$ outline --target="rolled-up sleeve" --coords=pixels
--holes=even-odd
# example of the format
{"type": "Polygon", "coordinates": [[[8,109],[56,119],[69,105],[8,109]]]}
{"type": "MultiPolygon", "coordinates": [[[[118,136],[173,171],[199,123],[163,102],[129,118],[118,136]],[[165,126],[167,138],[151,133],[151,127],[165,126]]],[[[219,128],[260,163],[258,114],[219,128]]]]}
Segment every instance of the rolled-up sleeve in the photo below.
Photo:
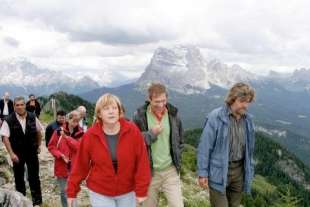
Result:
{"type": "Polygon", "coordinates": [[[44,128],[38,118],[36,118],[36,130],[42,133],[43,135],[44,129],[44,128]]]}
{"type": "Polygon", "coordinates": [[[3,137],[10,137],[10,130],[7,122],[4,120],[1,127],[0,132],[0,136],[3,137]]]}

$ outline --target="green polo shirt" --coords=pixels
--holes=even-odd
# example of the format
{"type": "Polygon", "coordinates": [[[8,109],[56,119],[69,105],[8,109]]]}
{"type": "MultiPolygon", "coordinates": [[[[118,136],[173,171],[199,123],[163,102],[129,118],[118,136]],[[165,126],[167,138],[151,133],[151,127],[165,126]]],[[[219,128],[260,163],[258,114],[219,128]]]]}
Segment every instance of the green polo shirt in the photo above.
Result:
{"type": "MultiPolygon", "coordinates": [[[[160,171],[163,170],[167,169],[168,167],[172,165],[172,160],[170,152],[170,127],[168,113],[166,112],[160,122],[161,123],[163,127],[163,131],[157,136],[157,141],[153,143],[152,143],[151,147],[152,153],[153,166],[154,170],[160,171]]],[[[147,110],[147,120],[148,128],[150,129],[157,125],[158,121],[159,122],[155,115],[151,112],[150,105],[147,110]]]]}

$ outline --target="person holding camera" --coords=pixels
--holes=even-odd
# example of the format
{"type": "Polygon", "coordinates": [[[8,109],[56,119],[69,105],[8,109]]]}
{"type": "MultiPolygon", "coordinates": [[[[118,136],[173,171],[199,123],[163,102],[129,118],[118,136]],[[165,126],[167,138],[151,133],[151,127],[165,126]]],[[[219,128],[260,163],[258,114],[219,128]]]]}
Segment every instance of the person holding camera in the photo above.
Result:
{"type": "Polygon", "coordinates": [[[66,122],[65,116],[66,118],[66,112],[62,110],[58,110],[56,114],[56,120],[52,122],[46,127],[45,134],[45,143],[47,148],[53,134],[55,130],[59,129],[63,124],[64,126],[65,120],[66,122]]]}
{"type": "MultiPolygon", "coordinates": [[[[72,111],[68,116],[68,121],[61,127],[55,130],[50,141],[48,145],[48,149],[55,159],[54,168],[54,174],[57,179],[60,191],[61,202],[63,207],[67,207],[67,197],[65,191],[67,183],[67,179],[70,173],[72,164],[74,162],[76,154],[80,144],[80,140],[84,133],[82,129],[79,125],[80,116],[78,111],[72,111]]],[[[73,206],[78,206],[75,202],[73,206]]]]}

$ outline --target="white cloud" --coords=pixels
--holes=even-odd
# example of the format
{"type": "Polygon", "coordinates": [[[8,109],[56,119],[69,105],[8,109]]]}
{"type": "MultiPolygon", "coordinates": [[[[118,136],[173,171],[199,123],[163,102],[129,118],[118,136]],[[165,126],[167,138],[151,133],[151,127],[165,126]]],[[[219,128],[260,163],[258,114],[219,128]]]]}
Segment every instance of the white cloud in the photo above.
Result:
{"type": "Polygon", "coordinates": [[[92,1],[72,0],[29,0],[25,1],[2,0],[0,7],[0,35],[1,57],[24,56],[43,66],[61,70],[70,70],[76,68],[94,71],[119,72],[131,78],[139,75],[147,65],[153,52],[157,47],[174,44],[193,44],[199,46],[206,56],[216,57],[224,62],[231,64],[236,63],[256,72],[265,72],[271,69],[282,71],[287,71],[303,67],[310,68],[310,25],[308,24],[310,3],[305,0],[285,2],[278,0],[237,0],[233,1],[219,0],[170,1],[158,0],[133,0],[127,1],[113,0],[96,0],[92,1]]]}
{"type": "Polygon", "coordinates": [[[5,43],[12,47],[16,47],[15,48],[19,46],[19,41],[17,41],[17,40],[13,38],[8,36],[9,37],[4,37],[4,39],[3,39],[5,43]]]}

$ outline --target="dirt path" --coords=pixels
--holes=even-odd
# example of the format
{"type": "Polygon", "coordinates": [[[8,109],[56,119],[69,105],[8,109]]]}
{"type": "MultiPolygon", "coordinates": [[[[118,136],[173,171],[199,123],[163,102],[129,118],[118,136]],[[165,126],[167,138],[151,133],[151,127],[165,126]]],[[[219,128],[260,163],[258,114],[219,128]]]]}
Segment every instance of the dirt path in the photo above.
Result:
{"type": "MultiPolygon", "coordinates": [[[[61,207],[59,193],[55,177],[54,176],[54,159],[47,149],[44,142],[42,142],[41,151],[39,156],[40,168],[40,177],[41,185],[43,200],[43,207],[61,207]]],[[[82,189],[78,196],[78,206],[85,207],[90,206],[86,187],[82,185],[82,189]]],[[[13,173],[11,168],[6,164],[8,179],[9,182],[1,186],[1,188],[12,190],[15,190],[14,186],[13,173]]],[[[6,157],[8,161],[10,160],[5,150],[4,146],[0,143],[0,151],[2,155],[6,157]]],[[[27,187],[27,198],[31,199],[29,187],[27,187]]]]}

